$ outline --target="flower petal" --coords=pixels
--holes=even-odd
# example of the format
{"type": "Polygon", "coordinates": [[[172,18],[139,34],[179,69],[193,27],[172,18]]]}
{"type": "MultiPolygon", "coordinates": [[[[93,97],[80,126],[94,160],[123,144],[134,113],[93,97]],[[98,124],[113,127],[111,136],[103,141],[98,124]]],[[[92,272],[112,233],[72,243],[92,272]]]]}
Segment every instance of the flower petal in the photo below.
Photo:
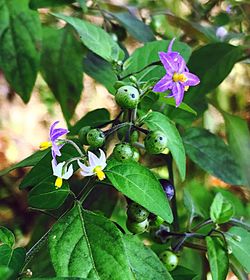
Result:
{"type": "Polygon", "coordinates": [[[187,79],[188,80],[183,83],[181,83],[185,86],[194,86],[200,83],[200,82],[199,78],[196,75],[189,72],[183,72],[184,76],[185,75],[187,79]]]}
{"type": "Polygon", "coordinates": [[[63,175],[62,178],[64,179],[68,179],[72,176],[74,171],[73,170],[73,165],[71,164],[68,169],[63,175]]]}
{"type": "Polygon", "coordinates": [[[171,76],[167,75],[165,75],[160,81],[156,83],[153,89],[154,92],[163,92],[171,88],[172,84],[174,83],[171,76]]]}
{"type": "Polygon", "coordinates": [[[61,128],[57,128],[59,129],[54,129],[54,130],[50,136],[51,141],[55,141],[60,137],[63,135],[67,134],[69,131],[67,129],[61,128]]]}
{"type": "Polygon", "coordinates": [[[99,149],[100,155],[99,162],[100,160],[100,165],[102,168],[103,170],[105,168],[107,164],[106,161],[106,156],[103,150],[101,149],[99,149]]]}
{"type": "Polygon", "coordinates": [[[52,135],[55,127],[59,122],[60,121],[56,121],[51,125],[50,130],[50,137],[52,135]]]}
{"type": "Polygon", "coordinates": [[[175,99],[176,103],[176,107],[178,107],[181,103],[183,99],[184,95],[184,87],[181,83],[177,82],[176,84],[175,82],[175,86],[172,89],[173,96],[175,99]]]}
{"type": "Polygon", "coordinates": [[[82,163],[78,160],[78,164],[80,168],[81,168],[83,172],[88,173],[92,173],[93,175],[93,167],[91,166],[86,166],[86,165],[82,163]]]}
{"type": "Polygon", "coordinates": [[[174,42],[176,38],[174,37],[170,42],[168,48],[168,52],[172,52],[172,47],[174,42]]]}
{"type": "Polygon", "coordinates": [[[52,160],[52,164],[53,174],[54,176],[59,177],[61,178],[62,176],[62,170],[65,163],[65,161],[60,163],[56,164],[56,161],[54,160],[52,160]]]}
{"type": "Polygon", "coordinates": [[[172,57],[171,53],[159,52],[159,56],[162,63],[167,72],[169,72],[173,74],[177,69],[176,70],[176,65],[172,57]]]}
{"type": "Polygon", "coordinates": [[[96,166],[100,165],[100,161],[98,157],[93,153],[89,151],[88,153],[88,157],[89,165],[93,168],[96,166]]]}

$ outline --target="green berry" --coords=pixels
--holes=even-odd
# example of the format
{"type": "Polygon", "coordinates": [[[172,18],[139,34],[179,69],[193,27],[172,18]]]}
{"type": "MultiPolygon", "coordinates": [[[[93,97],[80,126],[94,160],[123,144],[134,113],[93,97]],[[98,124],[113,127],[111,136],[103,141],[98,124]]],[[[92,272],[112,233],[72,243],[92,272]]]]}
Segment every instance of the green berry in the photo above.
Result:
{"type": "Polygon", "coordinates": [[[128,218],[126,225],[128,230],[132,233],[137,234],[145,232],[148,228],[149,224],[148,219],[147,219],[142,222],[139,222],[141,223],[130,221],[128,218]]]}
{"type": "Polygon", "coordinates": [[[90,146],[94,148],[98,148],[102,146],[104,144],[105,140],[105,135],[101,129],[91,129],[87,134],[87,141],[90,146]]]}
{"type": "Polygon", "coordinates": [[[148,134],[144,140],[144,143],[146,151],[151,154],[158,154],[164,151],[167,146],[167,138],[163,132],[159,131],[153,131],[148,134]]]}
{"type": "Polygon", "coordinates": [[[133,152],[134,154],[132,147],[127,143],[121,143],[116,145],[113,151],[114,157],[119,161],[125,161],[133,158],[133,152]]]}
{"type": "Polygon", "coordinates": [[[79,139],[81,144],[84,145],[88,145],[87,137],[87,133],[91,130],[91,127],[89,126],[84,126],[86,127],[82,127],[79,132],[79,139]]]}
{"type": "Polygon", "coordinates": [[[134,109],[138,105],[139,99],[139,93],[137,89],[135,87],[127,85],[128,86],[123,86],[119,88],[115,96],[115,99],[117,103],[121,108],[128,109],[134,109]]]}
{"type": "Polygon", "coordinates": [[[159,255],[160,259],[163,263],[167,269],[168,271],[172,271],[177,267],[178,263],[178,258],[172,251],[168,250],[167,250],[163,252],[159,255]]]}
{"type": "Polygon", "coordinates": [[[134,147],[132,147],[133,153],[132,159],[137,162],[138,162],[140,158],[140,154],[138,150],[139,149],[137,149],[134,147]]]}
{"type": "Polygon", "coordinates": [[[130,220],[137,222],[142,222],[146,220],[148,218],[149,214],[148,210],[143,207],[140,205],[134,202],[133,202],[129,204],[127,211],[127,215],[130,220]]]}

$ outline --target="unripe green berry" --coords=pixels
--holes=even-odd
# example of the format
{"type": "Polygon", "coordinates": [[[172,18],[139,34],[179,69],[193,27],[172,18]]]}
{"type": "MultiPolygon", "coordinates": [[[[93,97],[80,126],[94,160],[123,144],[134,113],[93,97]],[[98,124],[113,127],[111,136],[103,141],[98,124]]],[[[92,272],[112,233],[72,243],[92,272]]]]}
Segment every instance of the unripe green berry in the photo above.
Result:
{"type": "Polygon", "coordinates": [[[128,109],[134,109],[138,105],[139,99],[139,93],[137,89],[135,87],[127,85],[128,86],[123,86],[119,88],[115,96],[115,99],[117,103],[121,108],[128,109]]]}
{"type": "Polygon", "coordinates": [[[167,250],[163,252],[162,252],[159,257],[160,259],[163,263],[167,269],[168,271],[172,271],[177,267],[178,263],[178,258],[172,251],[168,250],[167,250]]]}
{"type": "Polygon", "coordinates": [[[139,149],[137,149],[134,147],[132,147],[133,153],[132,159],[137,162],[138,162],[140,158],[140,154],[138,150],[139,149]]]}
{"type": "Polygon", "coordinates": [[[125,161],[133,158],[133,152],[134,154],[132,147],[127,143],[119,143],[121,144],[117,144],[114,149],[113,152],[114,157],[119,161],[125,161]]]}
{"type": "Polygon", "coordinates": [[[147,219],[149,215],[149,211],[137,203],[133,202],[128,205],[127,214],[129,220],[137,222],[142,222],[147,219]]]}
{"type": "Polygon", "coordinates": [[[97,128],[98,129],[91,129],[87,134],[87,141],[90,146],[94,148],[98,148],[102,146],[104,144],[105,140],[105,135],[102,130],[97,128]]]}
{"type": "Polygon", "coordinates": [[[79,139],[81,144],[84,145],[88,145],[87,136],[88,132],[92,129],[91,128],[90,126],[84,126],[86,127],[82,127],[79,132],[79,139]]]}
{"type": "Polygon", "coordinates": [[[132,75],[132,76],[129,77],[130,82],[135,83],[137,83],[137,81],[136,77],[132,75]]]}
{"type": "Polygon", "coordinates": [[[162,152],[166,149],[167,145],[167,138],[163,132],[159,131],[155,131],[148,133],[148,134],[144,140],[144,143],[146,151],[151,154],[158,154],[162,152]]]}
{"type": "Polygon", "coordinates": [[[149,224],[148,219],[144,220],[144,221],[139,223],[137,222],[131,221],[128,219],[126,224],[127,228],[131,233],[138,234],[145,232],[148,228],[149,224]]]}

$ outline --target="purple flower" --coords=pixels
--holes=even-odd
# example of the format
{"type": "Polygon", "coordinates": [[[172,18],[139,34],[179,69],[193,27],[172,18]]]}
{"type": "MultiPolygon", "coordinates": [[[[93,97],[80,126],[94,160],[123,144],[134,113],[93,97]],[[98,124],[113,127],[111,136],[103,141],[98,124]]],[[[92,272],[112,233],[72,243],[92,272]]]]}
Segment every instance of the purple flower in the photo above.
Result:
{"type": "Polygon", "coordinates": [[[185,61],[181,55],[177,52],[172,52],[172,47],[175,37],[170,43],[167,52],[159,52],[159,56],[162,63],[166,71],[166,75],[154,86],[153,91],[156,92],[164,92],[170,89],[171,93],[167,97],[174,97],[176,102],[176,108],[180,105],[183,99],[184,95],[184,91],[188,90],[189,86],[193,86],[198,85],[200,81],[198,77],[190,72],[186,65],[185,61]]]}
{"type": "Polygon", "coordinates": [[[58,121],[57,121],[53,123],[50,128],[50,133],[49,135],[50,141],[40,143],[40,150],[44,150],[50,147],[53,147],[51,148],[52,154],[52,156],[55,161],[56,157],[57,156],[61,156],[61,154],[60,150],[64,144],[63,144],[59,142],[58,144],[58,139],[69,132],[67,129],[61,128],[55,128],[55,126],[60,122],[58,121]]]}
{"type": "Polygon", "coordinates": [[[232,5],[230,4],[228,4],[226,8],[226,13],[231,14],[232,12],[232,5]]]}

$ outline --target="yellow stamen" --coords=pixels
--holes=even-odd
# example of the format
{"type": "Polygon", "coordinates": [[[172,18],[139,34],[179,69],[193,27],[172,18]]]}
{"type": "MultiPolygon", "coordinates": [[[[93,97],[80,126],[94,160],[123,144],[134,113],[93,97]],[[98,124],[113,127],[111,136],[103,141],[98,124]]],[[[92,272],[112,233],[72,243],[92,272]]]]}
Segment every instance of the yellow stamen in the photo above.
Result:
{"type": "Polygon", "coordinates": [[[183,82],[187,81],[187,77],[183,74],[180,74],[175,72],[172,78],[174,82],[183,82]]]}
{"type": "Polygon", "coordinates": [[[184,89],[186,91],[188,91],[189,87],[190,86],[185,86],[184,89]]]}
{"type": "Polygon", "coordinates": [[[55,182],[56,189],[61,188],[63,181],[63,179],[59,177],[58,176],[55,182]]]}
{"type": "Polygon", "coordinates": [[[52,146],[52,143],[50,141],[47,141],[40,143],[39,148],[40,150],[44,150],[52,146]]]}
{"type": "Polygon", "coordinates": [[[98,167],[95,167],[93,171],[97,176],[99,180],[104,180],[106,176],[105,176],[104,172],[103,172],[101,167],[100,166],[96,166],[98,167]]]}

